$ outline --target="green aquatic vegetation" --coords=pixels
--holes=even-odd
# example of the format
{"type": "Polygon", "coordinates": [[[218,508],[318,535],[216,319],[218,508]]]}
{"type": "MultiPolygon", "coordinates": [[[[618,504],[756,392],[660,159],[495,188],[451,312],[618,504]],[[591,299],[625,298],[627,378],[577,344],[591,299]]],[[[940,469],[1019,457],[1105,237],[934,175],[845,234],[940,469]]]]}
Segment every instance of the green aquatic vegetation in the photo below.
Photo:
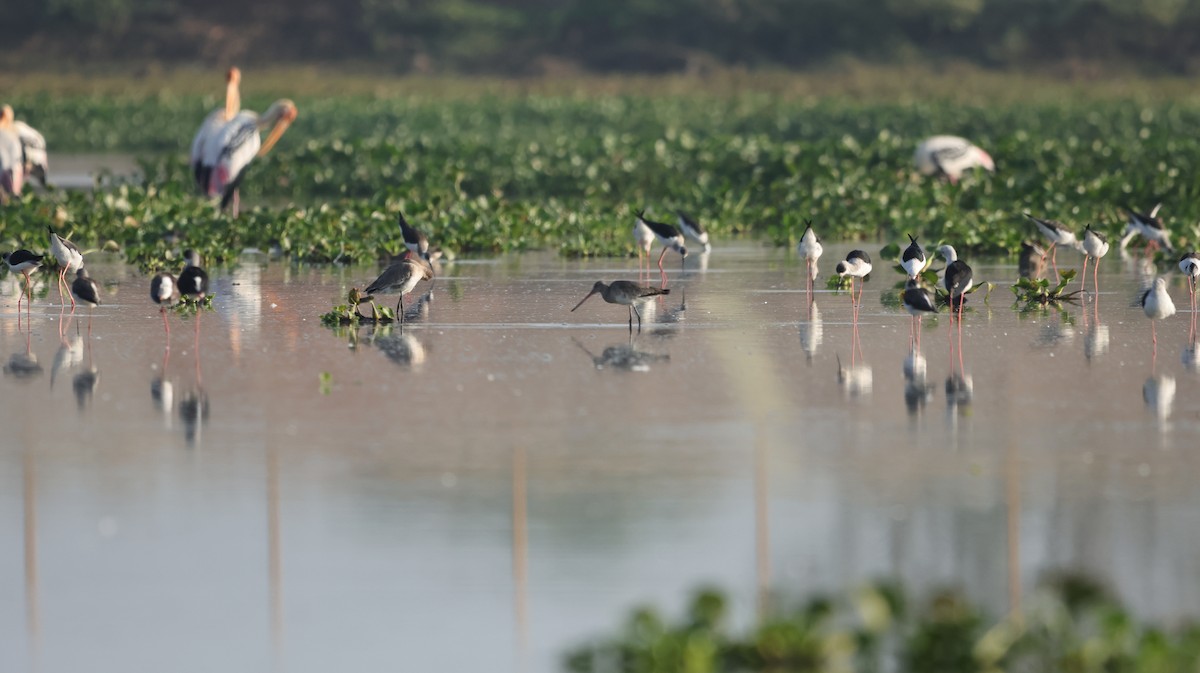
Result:
{"type": "Polygon", "coordinates": [[[358,287],[352,287],[348,293],[346,303],[335,305],[332,310],[324,314],[320,318],[323,325],[332,326],[342,326],[346,325],[357,326],[361,324],[382,324],[395,322],[397,318],[394,310],[390,307],[377,304],[372,297],[363,297],[358,287]],[[369,316],[361,312],[360,305],[365,302],[369,303],[371,311],[369,316]]]}
{"type": "Polygon", "coordinates": [[[1077,274],[1076,270],[1069,269],[1059,272],[1060,279],[1056,285],[1051,286],[1049,279],[1043,278],[1034,279],[1024,278],[1019,279],[1011,288],[1016,298],[1016,305],[1024,310],[1028,310],[1065,301],[1075,301],[1083,290],[1067,291],[1067,287],[1077,274]]]}
{"type": "Polygon", "coordinates": [[[574,649],[564,657],[567,669],[581,673],[651,673],[662,671],[833,673],[839,671],[918,673],[992,673],[1000,671],[1050,671],[1152,673],[1195,670],[1200,663],[1200,627],[1188,624],[1170,631],[1137,619],[1097,583],[1075,574],[1049,579],[1034,595],[1025,599],[1026,610],[995,620],[958,590],[935,590],[923,598],[911,597],[899,584],[882,582],[837,597],[816,597],[792,607],[774,611],[741,633],[729,628],[728,600],[721,592],[707,588],[696,593],[684,617],[672,623],[650,607],[635,610],[618,634],[574,649]]]}
{"type": "MultiPolygon", "coordinates": [[[[780,245],[794,245],[809,218],[824,239],[898,240],[910,232],[926,240],[952,242],[962,253],[1014,253],[1033,230],[1021,213],[1030,211],[1118,235],[1125,224],[1117,206],[1146,207],[1162,199],[1167,223],[1181,249],[1200,241],[1200,203],[1192,177],[1200,167],[1200,105],[1189,102],[1092,101],[981,106],[925,101],[912,105],[791,97],[746,91],[713,96],[700,90],[690,93],[519,95],[297,98],[300,116],[274,151],[252,163],[242,188],[243,217],[233,220],[193,194],[184,154],[197,125],[216,99],[165,95],[156,97],[20,96],[13,103],[46,134],[52,150],[139,152],[141,180],[97,194],[62,192],[32,195],[5,210],[0,237],[37,245],[50,221],[88,247],[116,249],[144,269],[169,268],[185,244],[217,264],[251,248],[314,263],[362,263],[386,257],[402,249],[394,213],[401,211],[437,245],[456,253],[490,254],[552,248],[568,256],[635,255],[631,232],[635,207],[666,220],[679,208],[704,221],[717,245],[735,236],[756,236],[780,245]],[[998,163],[997,174],[970,173],[958,184],[921,178],[910,167],[912,151],[922,137],[945,130],[964,134],[989,150],[998,163]]],[[[270,99],[247,98],[246,107],[260,110],[270,99]]]]}
{"type": "Polygon", "coordinates": [[[202,311],[209,312],[214,311],[213,301],[216,295],[213,293],[208,293],[202,298],[186,295],[182,295],[179,301],[170,309],[175,313],[183,317],[190,317],[195,316],[202,311]]]}

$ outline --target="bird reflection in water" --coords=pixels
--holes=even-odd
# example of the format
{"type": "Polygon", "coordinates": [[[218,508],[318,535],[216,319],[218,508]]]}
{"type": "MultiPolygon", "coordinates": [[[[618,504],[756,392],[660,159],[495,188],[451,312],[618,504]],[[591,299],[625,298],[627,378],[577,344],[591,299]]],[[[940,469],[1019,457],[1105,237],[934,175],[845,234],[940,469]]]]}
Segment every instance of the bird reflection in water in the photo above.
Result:
{"type": "Polygon", "coordinates": [[[26,339],[26,347],[24,352],[19,351],[12,354],[3,369],[5,376],[9,376],[18,381],[28,381],[41,375],[44,371],[38,360],[37,356],[32,352],[31,341],[32,325],[27,321],[28,328],[25,333],[26,339]]]}
{"type": "Polygon", "coordinates": [[[1191,318],[1189,337],[1188,341],[1181,353],[1181,362],[1186,369],[1194,373],[1200,373],[1200,353],[1197,352],[1197,313],[1193,312],[1191,318]]]}
{"type": "Polygon", "coordinates": [[[814,357],[823,340],[823,320],[815,299],[808,304],[807,321],[799,323],[799,335],[801,346],[806,358],[806,362],[811,366],[814,357]]]}
{"type": "Polygon", "coordinates": [[[66,370],[72,369],[83,363],[84,357],[84,340],[79,334],[71,335],[64,335],[60,336],[60,344],[52,364],[50,376],[50,387],[52,391],[59,374],[66,370]]]}
{"type": "Polygon", "coordinates": [[[626,343],[609,346],[598,356],[577,340],[573,338],[576,344],[591,358],[596,369],[604,369],[609,368],[627,371],[648,372],[652,364],[669,361],[669,354],[661,353],[654,353],[637,350],[634,338],[626,343]]]}
{"type": "Polygon", "coordinates": [[[915,416],[919,415],[933,395],[935,385],[927,380],[927,360],[915,345],[903,361],[903,370],[905,381],[904,395],[906,407],[910,416],[915,416]]]}
{"type": "Polygon", "coordinates": [[[85,369],[74,376],[72,386],[79,412],[83,412],[90,405],[99,382],[100,374],[94,364],[91,334],[89,329],[86,343],[87,365],[85,369]]]}
{"type": "Polygon", "coordinates": [[[371,342],[385,354],[388,359],[398,365],[415,370],[419,370],[428,356],[423,344],[409,332],[405,332],[402,327],[398,334],[394,333],[390,325],[376,327],[371,342]]]}
{"type": "Polygon", "coordinates": [[[1038,333],[1034,344],[1042,347],[1052,348],[1069,343],[1074,340],[1076,333],[1073,317],[1064,308],[1056,307],[1056,320],[1046,322],[1038,333]]]}
{"type": "Polygon", "coordinates": [[[1027,240],[1022,242],[1018,262],[1019,277],[1034,280],[1042,278],[1045,273],[1046,261],[1045,257],[1046,252],[1039,244],[1027,240]]]}
{"type": "Polygon", "coordinates": [[[1160,424],[1164,424],[1161,429],[1167,429],[1166,423],[1172,411],[1176,388],[1174,376],[1153,374],[1145,382],[1143,386],[1143,399],[1147,408],[1154,413],[1160,424]]]}
{"type": "Polygon", "coordinates": [[[185,439],[189,447],[193,447],[201,442],[203,427],[208,423],[210,412],[209,398],[203,383],[201,355],[199,333],[200,327],[197,321],[196,330],[196,339],[194,351],[194,385],[184,394],[179,403],[178,408],[180,419],[183,423],[185,439]]]}
{"type": "Polygon", "coordinates": [[[844,365],[840,356],[837,356],[838,372],[838,382],[847,398],[855,398],[869,395],[873,387],[872,369],[866,362],[862,351],[857,314],[857,309],[855,309],[851,330],[851,355],[849,365],[844,365]]]}
{"type": "Polygon", "coordinates": [[[1108,352],[1110,341],[1109,327],[1101,323],[1099,315],[1099,295],[1097,294],[1093,299],[1091,317],[1089,321],[1089,312],[1085,306],[1083,311],[1084,333],[1085,337],[1084,350],[1085,357],[1089,364],[1094,357],[1101,356],[1108,352]]]}
{"type": "Polygon", "coordinates": [[[961,327],[957,332],[957,340],[951,340],[950,357],[950,365],[951,373],[947,378],[945,384],[945,393],[949,418],[953,419],[957,416],[969,416],[973,399],[973,377],[965,372],[963,348],[963,337],[961,327]]]}

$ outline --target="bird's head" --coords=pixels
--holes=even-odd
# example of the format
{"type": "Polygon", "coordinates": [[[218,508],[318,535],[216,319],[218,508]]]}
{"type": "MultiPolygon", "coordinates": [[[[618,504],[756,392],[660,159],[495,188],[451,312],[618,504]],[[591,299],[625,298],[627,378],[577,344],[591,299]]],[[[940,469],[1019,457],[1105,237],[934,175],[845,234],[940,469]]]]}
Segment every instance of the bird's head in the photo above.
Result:
{"type": "Polygon", "coordinates": [[[240,83],[241,75],[240,69],[234,66],[229,68],[227,72],[226,77],[227,83],[231,83],[235,84],[240,83]]]}
{"type": "Polygon", "coordinates": [[[956,260],[957,256],[955,248],[948,243],[937,248],[937,252],[948,262],[956,260]]]}
{"type": "Polygon", "coordinates": [[[14,124],[15,118],[15,114],[11,105],[5,104],[0,107],[0,128],[10,128],[14,124]]]}
{"type": "Polygon", "coordinates": [[[847,274],[849,270],[848,264],[844,261],[841,261],[836,264],[835,271],[839,276],[843,276],[847,274]]]}
{"type": "Polygon", "coordinates": [[[976,156],[980,165],[990,172],[995,172],[995,166],[994,161],[990,154],[980,148],[975,147],[976,156]]]}
{"type": "Polygon", "coordinates": [[[294,120],[296,119],[298,112],[295,104],[290,99],[280,99],[271,105],[259,120],[260,129],[268,125],[273,126],[269,136],[263,143],[257,155],[262,156],[269,152],[294,120]]]}
{"type": "Polygon", "coordinates": [[[603,293],[607,286],[602,280],[595,282],[591,291],[570,311],[573,312],[581,306],[592,296],[598,293],[603,293]]]}

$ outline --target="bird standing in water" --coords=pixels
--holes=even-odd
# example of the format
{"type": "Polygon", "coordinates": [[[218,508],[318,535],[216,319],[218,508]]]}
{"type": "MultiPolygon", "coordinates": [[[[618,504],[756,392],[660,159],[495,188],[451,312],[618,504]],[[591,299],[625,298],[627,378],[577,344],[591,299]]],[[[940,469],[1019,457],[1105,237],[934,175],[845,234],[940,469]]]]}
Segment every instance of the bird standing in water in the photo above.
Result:
{"type": "Polygon", "coordinates": [[[910,333],[910,342],[916,353],[920,351],[921,323],[921,317],[925,314],[934,314],[938,312],[935,298],[932,292],[921,285],[918,280],[910,278],[906,283],[905,289],[902,295],[902,305],[912,317],[912,323],[910,333]]]}
{"type": "Polygon", "coordinates": [[[196,251],[188,249],[184,252],[185,266],[177,280],[180,293],[184,296],[198,300],[202,300],[207,296],[209,278],[207,272],[202,268],[200,255],[196,251]]]}
{"type": "Polygon", "coordinates": [[[1152,340],[1156,348],[1157,341],[1155,325],[1157,321],[1173,316],[1177,312],[1174,304],[1166,288],[1166,282],[1164,278],[1159,277],[1154,279],[1152,286],[1143,293],[1140,303],[1147,317],[1151,319],[1152,331],[1152,340]]]}
{"type": "MultiPolygon", "coordinates": [[[[433,269],[429,262],[409,251],[397,261],[387,267],[365,290],[367,295],[380,294],[399,293],[399,298],[396,310],[396,319],[403,324],[404,320],[403,299],[405,295],[412,291],[421,280],[432,280],[434,275],[433,269]]],[[[359,301],[366,301],[372,297],[361,297],[359,301]]]]}
{"type": "Polygon", "coordinates": [[[925,252],[917,242],[916,238],[909,234],[910,244],[903,252],[901,258],[901,265],[907,273],[909,278],[915,279],[920,272],[924,269],[927,260],[925,252]]]}
{"type": "Polygon", "coordinates": [[[1110,247],[1106,236],[1092,229],[1091,223],[1085,227],[1082,242],[1082,248],[1085,254],[1083,270],[1081,277],[1081,286],[1080,291],[1082,292],[1086,283],[1086,271],[1088,260],[1093,259],[1094,294],[1098,294],[1098,270],[1099,260],[1106,255],[1110,247]]]}
{"type": "Polygon", "coordinates": [[[1027,213],[1024,215],[1033,222],[1039,230],[1051,243],[1049,250],[1051,257],[1051,262],[1057,278],[1058,272],[1056,262],[1056,246],[1061,245],[1074,246],[1076,242],[1076,234],[1059,221],[1039,219],[1027,213]]]}
{"type": "Polygon", "coordinates": [[[808,298],[811,305],[813,299],[814,282],[818,272],[817,263],[823,251],[823,247],[819,238],[813,230],[811,220],[806,220],[806,228],[801,238],[797,248],[800,255],[806,259],[806,275],[808,298]]]}
{"type": "Polygon", "coordinates": [[[408,250],[419,256],[427,261],[431,261],[430,256],[430,248],[428,240],[425,234],[409,224],[402,213],[398,213],[398,219],[403,239],[408,250]]]}
{"type": "Polygon", "coordinates": [[[693,239],[702,245],[704,253],[710,253],[712,248],[709,238],[709,235],[702,223],[681,211],[676,211],[678,216],[678,225],[686,237],[693,239]]]}
{"type": "MultiPolygon", "coordinates": [[[[60,304],[64,298],[64,287],[67,287],[66,275],[77,270],[83,266],[83,255],[76,245],[60,236],[48,225],[51,253],[57,260],[60,266],[58,277],[59,282],[60,304]]],[[[75,306],[75,299],[71,297],[72,308],[75,306]]]]}
{"type": "Polygon", "coordinates": [[[152,301],[159,305],[168,341],[167,348],[169,349],[170,328],[166,313],[166,309],[175,305],[180,300],[180,293],[176,279],[173,275],[167,272],[159,272],[152,279],[150,287],[150,294],[152,301]]]}
{"type": "MultiPolygon", "coordinates": [[[[663,268],[662,261],[668,249],[676,250],[681,256],[681,272],[688,254],[683,234],[674,226],[666,223],[652,221],[644,217],[644,210],[636,210],[637,224],[650,230],[657,239],[662,243],[664,247],[658,260],[658,266],[660,270],[662,287],[666,286],[666,276],[663,268]]],[[[639,228],[635,225],[635,239],[639,234],[639,228]]]]}
{"type": "Polygon", "coordinates": [[[850,294],[852,301],[852,311],[853,321],[857,324],[859,308],[861,307],[863,286],[865,286],[865,277],[873,270],[869,255],[863,250],[852,250],[845,259],[837,264],[834,271],[841,277],[850,277],[850,294]],[[864,279],[860,286],[859,298],[856,303],[854,296],[854,278],[864,279]]]}
{"type": "Polygon", "coordinates": [[[965,300],[963,296],[973,285],[973,271],[969,265],[958,259],[956,251],[951,245],[943,245],[937,250],[948,263],[944,273],[944,284],[949,297],[951,310],[957,310],[960,324],[965,300]]]}
{"type": "Polygon", "coordinates": [[[1197,280],[1200,275],[1200,253],[1193,251],[1184,254],[1181,258],[1178,265],[1180,269],[1188,279],[1188,284],[1191,300],[1191,309],[1194,314],[1197,307],[1196,293],[1197,285],[1197,280]]]}
{"type": "Polygon", "coordinates": [[[42,266],[42,257],[24,249],[19,249],[13,252],[3,254],[3,259],[11,271],[21,273],[25,279],[25,290],[19,298],[18,309],[20,309],[21,301],[27,294],[30,304],[32,300],[31,278],[29,274],[42,266]]]}
{"type": "Polygon", "coordinates": [[[590,292],[570,311],[573,312],[581,306],[593,295],[600,294],[606,303],[625,305],[629,307],[629,329],[632,334],[634,316],[637,315],[638,331],[641,332],[641,316],[635,304],[640,301],[660,295],[666,295],[670,293],[670,289],[639,285],[631,281],[619,280],[607,285],[602,281],[597,281],[590,292]]]}

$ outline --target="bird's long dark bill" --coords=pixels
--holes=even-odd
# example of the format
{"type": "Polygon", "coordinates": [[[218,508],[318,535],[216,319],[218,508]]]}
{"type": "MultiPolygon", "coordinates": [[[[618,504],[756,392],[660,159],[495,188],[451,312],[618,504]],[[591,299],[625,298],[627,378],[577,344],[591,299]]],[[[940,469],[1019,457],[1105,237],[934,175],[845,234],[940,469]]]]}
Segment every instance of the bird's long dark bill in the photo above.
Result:
{"type": "Polygon", "coordinates": [[[571,313],[577,309],[592,296],[597,293],[594,291],[592,291],[579,302],[575,307],[571,309],[571,313]]]}

